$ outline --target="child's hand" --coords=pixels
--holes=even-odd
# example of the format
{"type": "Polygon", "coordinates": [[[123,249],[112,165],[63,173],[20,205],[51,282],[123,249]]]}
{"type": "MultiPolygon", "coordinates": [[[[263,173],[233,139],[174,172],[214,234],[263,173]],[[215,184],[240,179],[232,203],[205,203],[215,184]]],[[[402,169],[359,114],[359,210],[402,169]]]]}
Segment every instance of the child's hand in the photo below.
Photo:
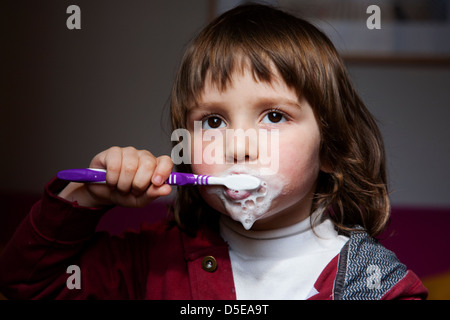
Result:
{"type": "Polygon", "coordinates": [[[169,156],[161,156],[157,158],[149,152],[145,150],[137,150],[131,147],[123,148],[113,147],[96,155],[91,162],[90,167],[93,168],[106,169],[106,184],[91,184],[71,183],[58,195],[70,201],[77,201],[80,205],[91,207],[114,204],[127,207],[142,207],[160,196],[168,195],[172,190],[170,185],[165,184],[173,168],[173,162],[169,156]]]}

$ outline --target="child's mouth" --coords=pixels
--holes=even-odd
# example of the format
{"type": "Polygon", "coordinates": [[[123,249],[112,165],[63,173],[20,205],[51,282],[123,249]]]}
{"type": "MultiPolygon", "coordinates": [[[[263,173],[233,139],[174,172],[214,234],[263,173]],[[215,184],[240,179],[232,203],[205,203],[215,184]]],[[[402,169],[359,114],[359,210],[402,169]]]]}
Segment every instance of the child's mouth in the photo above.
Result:
{"type": "Polygon", "coordinates": [[[224,173],[225,174],[249,174],[254,176],[261,180],[260,186],[256,189],[250,190],[236,190],[232,188],[222,187],[216,188],[215,190],[219,191],[219,196],[223,203],[227,214],[233,219],[242,223],[243,227],[248,230],[251,228],[254,222],[267,214],[271,207],[272,201],[280,192],[283,185],[280,183],[280,179],[275,179],[274,177],[262,174],[259,170],[251,170],[242,166],[236,166],[224,173]]]}
{"type": "Polygon", "coordinates": [[[225,188],[225,192],[226,196],[232,200],[233,200],[237,201],[242,200],[250,196],[251,194],[251,192],[247,190],[236,190],[225,188]]]}

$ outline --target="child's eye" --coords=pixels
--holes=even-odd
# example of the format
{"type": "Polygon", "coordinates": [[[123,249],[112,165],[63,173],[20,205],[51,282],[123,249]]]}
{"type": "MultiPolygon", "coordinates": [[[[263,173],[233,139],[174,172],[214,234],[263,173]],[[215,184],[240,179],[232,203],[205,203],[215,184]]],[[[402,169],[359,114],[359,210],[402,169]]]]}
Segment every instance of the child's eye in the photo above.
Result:
{"type": "Polygon", "coordinates": [[[287,121],[286,117],[281,113],[276,111],[270,111],[270,112],[266,114],[262,120],[263,123],[281,123],[287,121]]]}
{"type": "Polygon", "coordinates": [[[203,119],[202,128],[205,129],[216,129],[221,128],[225,126],[225,124],[223,120],[216,116],[211,116],[204,120],[203,119]]]}

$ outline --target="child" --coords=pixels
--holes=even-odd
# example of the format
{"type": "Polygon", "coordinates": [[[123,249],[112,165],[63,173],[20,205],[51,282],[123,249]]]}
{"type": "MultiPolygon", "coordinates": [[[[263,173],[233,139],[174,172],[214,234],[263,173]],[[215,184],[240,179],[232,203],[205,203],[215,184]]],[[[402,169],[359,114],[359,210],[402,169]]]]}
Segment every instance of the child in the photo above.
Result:
{"type": "Polygon", "coordinates": [[[172,92],[171,111],[173,129],[188,130],[189,143],[182,156],[191,160],[176,164],[178,171],[212,175],[249,174],[259,178],[262,184],[255,190],[231,190],[221,186],[179,186],[173,209],[173,223],[163,221],[153,225],[143,225],[139,233],[128,232],[119,237],[94,232],[97,222],[112,205],[140,207],[172,191],[165,182],[173,168],[172,156],[155,157],[148,151],[114,147],[102,152],[93,158],[90,167],[107,169],[106,184],[69,183],[56,179],[51,181],[42,200],[35,205],[4,250],[0,263],[1,291],[9,298],[103,299],[422,299],[428,294],[416,275],[399,262],[393,253],[382,247],[373,237],[380,234],[387,223],[390,209],[386,183],[384,149],[380,133],[372,117],[352,87],[342,62],[328,38],[309,23],[270,7],[259,5],[244,5],[227,12],[210,23],[189,46],[182,61],[172,92]],[[80,267],[81,282],[78,287],[69,286],[68,266],[80,267]],[[249,133],[242,140],[228,134],[239,130],[249,133]],[[269,149],[271,161],[262,161],[263,155],[269,149]],[[206,134],[216,139],[205,139],[206,134]]]}

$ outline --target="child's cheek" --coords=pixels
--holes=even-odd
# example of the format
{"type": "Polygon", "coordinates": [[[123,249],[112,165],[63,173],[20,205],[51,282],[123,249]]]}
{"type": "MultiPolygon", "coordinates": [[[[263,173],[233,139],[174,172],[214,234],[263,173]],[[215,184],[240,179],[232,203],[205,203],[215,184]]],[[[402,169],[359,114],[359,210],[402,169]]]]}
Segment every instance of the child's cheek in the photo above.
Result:
{"type": "Polygon", "coordinates": [[[319,151],[319,144],[314,141],[302,141],[299,139],[285,139],[280,141],[279,169],[278,174],[285,179],[285,189],[297,188],[304,184],[304,187],[308,188],[315,182],[320,168],[319,151]]]}
{"type": "Polygon", "coordinates": [[[197,139],[193,141],[196,144],[191,144],[191,166],[193,173],[207,175],[216,175],[220,173],[224,170],[225,160],[222,146],[217,145],[217,143],[199,140],[197,139]]]}
{"type": "Polygon", "coordinates": [[[278,174],[285,176],[290,176],[298,170],[299,162],[299,155],[300,153],[298,149],[298,141],[293,140],[289,139],[282,139],[279,144],[279,153],[278,157],[279,161],[279,165],[278,174]]]}

